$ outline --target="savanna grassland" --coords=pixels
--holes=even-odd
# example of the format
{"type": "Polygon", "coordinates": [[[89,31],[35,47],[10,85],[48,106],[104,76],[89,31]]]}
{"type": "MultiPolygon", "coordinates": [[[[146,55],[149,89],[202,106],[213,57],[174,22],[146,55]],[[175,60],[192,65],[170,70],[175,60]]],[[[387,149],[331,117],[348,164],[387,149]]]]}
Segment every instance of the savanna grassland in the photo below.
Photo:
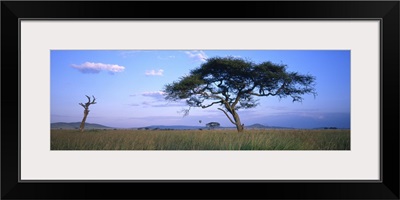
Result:
{"type": "Polygon", "coordinates": [[[267,129],[259,130],[249,130],[239,133],[235,130],[87,130],[83,133],[78,130],[63,130],[51,129],[51,150],[350,150],[350,130],[342,130],[338,129],[330,130],[297,130],[293,129],[283,130],[278,129],[274,130],[267,129]]]}

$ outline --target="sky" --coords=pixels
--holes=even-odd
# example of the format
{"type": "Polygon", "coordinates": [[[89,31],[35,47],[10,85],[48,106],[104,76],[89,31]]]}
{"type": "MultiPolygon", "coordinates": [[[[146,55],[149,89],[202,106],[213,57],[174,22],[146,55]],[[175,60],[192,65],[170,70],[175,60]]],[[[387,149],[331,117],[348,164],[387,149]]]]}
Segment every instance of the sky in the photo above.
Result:
{"type": "Polygon", "coordinates": [[[191,70],[198,67],[209,58],[217,56],[221,57],[230,56],[247,59],[255,63],[269,61],[274,63],[287,65],[287,71],[313,75],[316,79],[316,88],[317,96],[310,94],[303,95],[303,102],[292,102],[292,98],[263,97],[259,98],[259,105],[255,108],[238,110],[242,124],[249,125],[257,123],[268,126],[279,126],[297,128],[310,128],[327,127],[350,128],[350,50],[191,50],[187,50],[51,50],[50,73],[51,123],[60,122],[82,122],[84,108],[78,103],[86,103],[88,99],[84,95],[94,96],[97,103],[89,107],[90,112],[87,118],[86,123],[96,123],[117,128],[134,128],[155,125],[173,125],[204,126],[209,122],[218,122],[223,126],[234,127],[217,105],[205,109],[199,108],[191,108],[189,115],[185,117],[181,111],[188,108],[184,101],[172,102],[165,100],[162,91],[165,85],[179,80],[179,78],[189,74],[191,70]]]}

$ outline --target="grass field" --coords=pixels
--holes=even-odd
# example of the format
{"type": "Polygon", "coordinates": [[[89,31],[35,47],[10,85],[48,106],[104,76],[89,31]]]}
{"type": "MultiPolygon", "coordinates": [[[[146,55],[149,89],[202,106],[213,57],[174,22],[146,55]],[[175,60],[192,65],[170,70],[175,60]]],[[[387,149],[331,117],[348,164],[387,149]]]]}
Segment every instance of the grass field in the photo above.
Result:
{"type": "Polygon", "coordinates": [[[51,132],[51,150],[350,150],[350,130],[251,130],[246,130],[242,133],[238,133],[234,130],[153,130],[87,130],[82,133],[77,130],[57,130],[53,129],[51,132]]]}

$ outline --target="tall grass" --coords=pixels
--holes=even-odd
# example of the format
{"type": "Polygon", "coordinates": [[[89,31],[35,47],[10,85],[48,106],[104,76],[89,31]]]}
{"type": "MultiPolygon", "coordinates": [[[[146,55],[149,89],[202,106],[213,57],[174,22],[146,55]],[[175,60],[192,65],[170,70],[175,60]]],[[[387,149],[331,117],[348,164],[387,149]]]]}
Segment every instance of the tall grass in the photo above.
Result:
{"type": "Polygon", "coordinates": [[[143,130],[89,130],[82,133],[76,130],[51,130],[51,150],[350,150],[350,130],[247,130],[243,133],[238,133],[234,130],[177,130],[169,131],[159,130],[155,131],[143,130]]]}

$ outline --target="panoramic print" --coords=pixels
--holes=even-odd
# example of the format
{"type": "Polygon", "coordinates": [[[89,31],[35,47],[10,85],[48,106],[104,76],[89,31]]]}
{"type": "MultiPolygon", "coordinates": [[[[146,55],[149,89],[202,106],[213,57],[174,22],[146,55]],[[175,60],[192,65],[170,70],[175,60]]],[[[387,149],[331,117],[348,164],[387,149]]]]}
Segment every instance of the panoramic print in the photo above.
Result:
{"type": "Polygon", "coordinates": [[[350,50],[187,50],[52,50],[50,63],[51,135],[51,150],[350,150],[350,50]]]}

